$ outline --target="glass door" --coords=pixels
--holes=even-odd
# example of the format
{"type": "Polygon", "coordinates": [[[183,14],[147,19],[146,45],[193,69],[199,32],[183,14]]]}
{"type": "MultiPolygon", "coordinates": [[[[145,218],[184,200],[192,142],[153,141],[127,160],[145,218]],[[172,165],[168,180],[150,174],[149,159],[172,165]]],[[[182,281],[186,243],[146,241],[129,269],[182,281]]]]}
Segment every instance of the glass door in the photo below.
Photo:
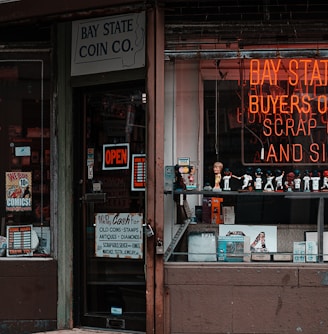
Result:
{"type": "Polygon", "coordinates": [[[135,81],[133,84],[118,85],[79,90],[75,95],[75,110],[77,118],[80,118],[80,126],[76,133],[76,143],[81,148],[76,150],[78,163],[76,170],[78,188],[77,192],[78,202],[76,212],[77,219],[74,234],[76,252],[75,257],[75,311],[75,318],[82,326],[145,331],[146,323],[146,311],[144,233],[145,191],[145,110],[141,100],[143,84],[135,81]]]}

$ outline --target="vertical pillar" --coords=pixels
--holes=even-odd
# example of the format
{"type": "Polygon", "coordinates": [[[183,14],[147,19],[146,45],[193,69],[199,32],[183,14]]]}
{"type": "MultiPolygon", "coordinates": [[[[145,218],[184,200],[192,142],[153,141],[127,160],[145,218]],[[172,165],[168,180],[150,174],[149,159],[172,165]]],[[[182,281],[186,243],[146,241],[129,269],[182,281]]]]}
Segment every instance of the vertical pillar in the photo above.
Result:
{"type": "Polygon", "coordinates": [[[58,171],[58,180],[53,180],[57,190],[52,202],[57,204],[57,210],[53,210],[55,255],[58,261],[58,293],[57,316],[57,325],[58,329],[69,328],[73,327],[72,311],[73,287],[72,279],[73,273],[73,225],[72,190],[72,133],[72,110],[71,91],[69,83],[70,73],[70,41],[71,32],[70,23],[59,24],[57,28],[57,60],[58,68],[57,93],[58,99],[54,104],[57,119],[52,123],[57,124],[56,132],[58,135],[58,157],[53,159],[57,165],[53,167],[58,171]]]}
{"type": "Polygon", "coordinates": [[[147,222],[153,227],[155,234],[152,238],[147,238],[146,258],[147,274],[146,281],[147,287],[146,295],[147,301],[147,333],[164,333],[164,277],[163,254],[159,255],[155,254],[156,242],[158,239],[163,240],[164,215],[164,103],[164,18],[163,11],[159,8],[154,8],[148,11],[147,22],[147,91],[148,100],[147,129],[147,179],[146,202],[146,216],[147,222]]]}

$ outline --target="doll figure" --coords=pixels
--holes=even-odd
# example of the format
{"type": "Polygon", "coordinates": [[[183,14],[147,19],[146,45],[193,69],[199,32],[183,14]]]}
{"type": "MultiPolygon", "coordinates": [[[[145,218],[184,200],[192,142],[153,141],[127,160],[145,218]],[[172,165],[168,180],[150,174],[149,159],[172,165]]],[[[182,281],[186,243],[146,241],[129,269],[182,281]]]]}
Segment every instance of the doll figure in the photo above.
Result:
{"type": "Polygon", "coordinates": [[[303,186],[303,191],[306,192],[310,192],[310,174],[308,170],[305,170],[303,178],[304,185],[303,186]]]}
{"type": "Polygon", "coordinates": [[[232,173],[229,168],[224,168],[224,174],[223,178],[224,184],[223,191],[224,189],[226,191],[231,190],[230,185],[230,181],[231,177],[238,179],[240,179],[240,177],[238,177],[232,174],[232,173]]]}
{"type": "Polygon", "coordinates": [[[232,176],[232,172],[228,169],[230,168],[225,168],[224,170],[224,174],[223,178],[224,184],[223,190],[228,191],[226,190],[231,190],[230,185],[230,180],[232,176]]]}
{"type": "Polygon", "coordinates": [[[316,170],[315,169],[312,173],[310,178],[312,182],[312,191],[315,192],[319,191],[320,175],[320,173],[316,170]]]}
{"type": "Polygon", "coordinates": [[[246,172],[243,176],[239,177],[236,178],[240,179],[244,179],[243,180],[242,190],[251,190],[253,183],[253,179],[251,173],[252,175],[252,170],[249,166],[246,170],[246,172]]]}
{"type": "Polygon", "coordinates": [[[276,169],[275,175],[276,175],[275,180],[276,188],[275,186],[275,191],[283,191],[283,183],[284,171],[282,171],[278,169],[277,171],[276,169]]]}
{"type": "Polygon", "coordinates": [[[180,167],[179,165],[175,165],[175,177],[174,188],[178,190],[184,190],[186,189],[186,185],[185,184],[184,179],[181,172],[180,167]]]}
{"type": "Polygon", "coordinates": [[[255,190],[257,191],[261,191],[262,189],[263,180],[262,179],[263,172],[262,172],[261,168],[257,168],[255,172],[255,190]]]}
{"type": "Polygon", "coordinates": [[[285,186],[285,187],[288,192],[290,192],[294,190],[294,182],[295,176],[294,172],[289,172],[286,177],[285,186]]]}
{"type": "Polygon", "coordinates": [[[223,168],[223,164],[220,162],[215,162],[213,166],[213,170],[215,177],[215,181],[214,186],[212,190],[215,191],[220,191],[222,190],[220,185],[221,181],[221,173],[223,168]]]}
{"type": "Polygon", "coordinates": [[[300,171],[298,170],[294,170],[295,177],[294,180],[294,191],[298,192],[301,191],[301,184],[300,171]]]}
{"type": "Polygon", "coordinates": [[[196,171],[194,166],[190,166],[190,170],[188,176],[188,185],[189,189],[191,189],[196,188],[195,179],[195,173],[196,171]]]}
{"type": "Polygon", "coordinates": [[[327,192],[328,188],[328,170],[324,170],[323,173],[323,184],[321,188],[321,190],[326,190],[327,192]]]}
{"type": "Polygon", "coordinates": [[[264,187],[264,190],[267,191],[274,191],[273,181],[275,177],[273,175],[271,171],[272,170],[267,170],[266,175],[266,183],[264,187]]]}

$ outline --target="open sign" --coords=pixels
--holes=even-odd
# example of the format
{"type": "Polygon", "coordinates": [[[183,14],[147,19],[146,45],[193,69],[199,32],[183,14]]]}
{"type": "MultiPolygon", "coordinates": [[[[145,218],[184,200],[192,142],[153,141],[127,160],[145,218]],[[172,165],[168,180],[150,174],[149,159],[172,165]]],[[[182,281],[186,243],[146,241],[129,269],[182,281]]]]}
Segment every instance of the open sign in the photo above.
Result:
{"type": "Polygon", "coordinates": [[[124,169],[128,169],[129,167],[129,144],[105,144],[107,145],[103,145],[103,170],[124,169]]]}

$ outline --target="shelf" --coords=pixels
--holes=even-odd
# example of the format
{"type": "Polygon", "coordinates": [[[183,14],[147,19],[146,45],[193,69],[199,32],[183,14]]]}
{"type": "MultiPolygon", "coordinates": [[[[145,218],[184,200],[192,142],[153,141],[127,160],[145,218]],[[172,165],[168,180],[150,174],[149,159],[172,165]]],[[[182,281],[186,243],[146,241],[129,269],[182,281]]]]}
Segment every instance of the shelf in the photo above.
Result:
{"type": "Polygon", "coordinates": [[[316,192],[291,192],[259,191],[223,191],[217,192],[201,190],[175,190],[173,191],[164,191],[164,194],[185,195],[200,195],[208,197],[214,197],[237,196],[281,196],[287,198],[303,199],[322,198],[328,198],[328,191],[316,192]]]}

